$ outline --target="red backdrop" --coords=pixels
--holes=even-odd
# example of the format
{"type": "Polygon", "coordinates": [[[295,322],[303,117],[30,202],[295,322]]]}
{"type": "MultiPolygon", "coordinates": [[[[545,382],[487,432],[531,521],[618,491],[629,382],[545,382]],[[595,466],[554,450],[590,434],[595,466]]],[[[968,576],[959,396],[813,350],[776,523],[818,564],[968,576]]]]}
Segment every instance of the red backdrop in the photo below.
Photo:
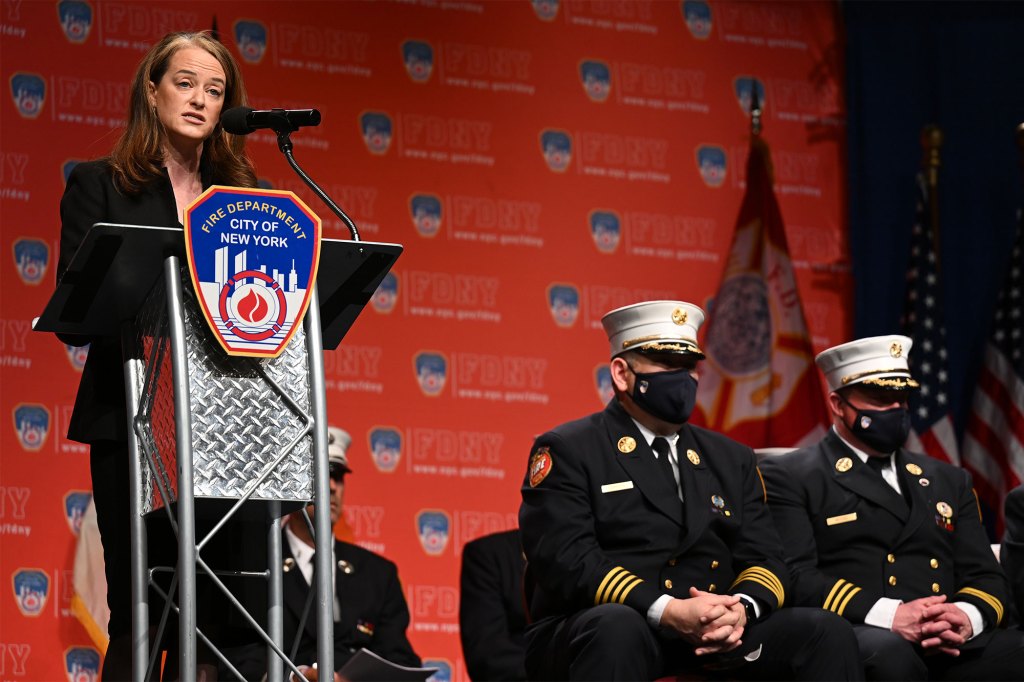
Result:
{"type": "MultiPolygon", "coordinates": [[[[29,327],[52,291],[59,229],[58,207],[68,163],[106,154],[126,113],[127,84],[142,53],[168,30],[219,28],[221,38],[240,62],[254,107],[320,108],[324,123],[294,135],[296,158],[357,221],[365,239],[405,244],[390,289],[376,297],[338,350],[325,356],[330,420],[354,435],[345,513],[354,540],[397,561],[412,612],[411,641],[424,660],[446,663],[451,680],[467,679],[458,640],[458,574],[462,545],[479,535],[515,526],[521,480],[532,437],[558,423],[601,408],[609,389],[598,381],[608,355],[599,319],[607,310],[643,299],[673,297],[706,304],[718,286],[743,189],[749,124],[742,104],[754,78],[764,98],[765,136],[772,144],[776,186],[815,349],[848,338],[850,281],[844,209],[842,66],[835,6],[829,3],[733,3],[616,1],[482,2],[430,0],[391,2],[2,2],[0,8],[3,95],[0,99],[0,237],[4,252],[0,274],[0,412],[7,423],[0,431],[0,679],[61,679],[69,652],[92,645],[69,611],[76,509],[90,487],[86,448],[64,438],[82,360],[49,335],[33,335],[29,327]],[[423,512],[441,512],[448,534],[422,540],[417,522],[423,512]],[[46,579],[42,603],[19,600],[15,586],[28,575],[46,579]],[[426,207],[427,218],[414,223],[412,204],[426,207]],[[435,369],[418,380],[417,361],[435,369]]],[[[275,188],[294,190],[325,219],[325,236],[345,238],[345,229],[292,174],[267,132],[248,138],[260,178],[275,188]]]]}

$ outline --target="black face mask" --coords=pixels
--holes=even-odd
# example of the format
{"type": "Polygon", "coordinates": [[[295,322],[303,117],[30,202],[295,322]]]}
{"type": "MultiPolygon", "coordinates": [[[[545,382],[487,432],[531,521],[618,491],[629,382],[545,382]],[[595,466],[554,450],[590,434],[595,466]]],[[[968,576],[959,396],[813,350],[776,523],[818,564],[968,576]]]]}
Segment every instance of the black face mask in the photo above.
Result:
{"type": "Polygon", "coordinates": [[[903,445],[910,432],[910,421],[909,410],[905,407],[898,407],[882,410],[861,409],[854,406],[843,397],[839,396],[843,401],[857,412],[857,416],[852,425],[846,425],[855,436],[864,443],[879,452],[886,453],[893,452],[903,445]]]}
{"type": "Polygon", "coordinates": [[[638,373],[630,367],[636,378],[631,397],[636,404],[650,414],[664,421],[674,424],[681,424],[686,422],[694,409],[696,400],[697,382],[690,374],[691,370],[685,368],[676,370],[650,373],[638,373]]]}

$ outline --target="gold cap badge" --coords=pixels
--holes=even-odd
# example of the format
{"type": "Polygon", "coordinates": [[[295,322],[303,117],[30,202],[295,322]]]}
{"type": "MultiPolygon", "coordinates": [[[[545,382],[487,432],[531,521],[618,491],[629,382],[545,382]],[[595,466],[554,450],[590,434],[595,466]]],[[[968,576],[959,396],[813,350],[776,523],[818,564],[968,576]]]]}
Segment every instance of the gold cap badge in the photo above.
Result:
{"type": "Polygon", "coordinates": [[[919,475],[923,473],[921,467],[916,464],[912,463],[908,463],[906,466],[906,470],[913,475],[919,475]]]}
{"type": "Polygon", "coordinates": [[[902,355],[902,346],[899,342],[895,342],[891,344],[889,351],[892,358],[900,358],[902,355]]]}
{"type": "Polygon", "coordinates": [[[842,457],[837,461],[835,465],[835,469],[839,472],[845,472],[851,469],[853,464],[851,459],[848,457],[842,457]]]}
{"type": "Polygon", "coordinates": [[[624,437],[620,438],[617,445],[618,449],[621,453],[626,454],[633,452],[636,447],[636,442],[634,438],[625,435],[624,437]]]}
{"type": "Polygon", "coordinates": [[[680,308],[675,308],[672,312],[671,317],[672,321],[677,325],[681,325],[685,324],[688,316],[688,312],[680,308]]]}
{"type": "Polygon", "coordinates": [[[701,460],[698,453],[692,449],[688,449],[686,455],[689,461],[694,465],[699,465],[701,460]]]}

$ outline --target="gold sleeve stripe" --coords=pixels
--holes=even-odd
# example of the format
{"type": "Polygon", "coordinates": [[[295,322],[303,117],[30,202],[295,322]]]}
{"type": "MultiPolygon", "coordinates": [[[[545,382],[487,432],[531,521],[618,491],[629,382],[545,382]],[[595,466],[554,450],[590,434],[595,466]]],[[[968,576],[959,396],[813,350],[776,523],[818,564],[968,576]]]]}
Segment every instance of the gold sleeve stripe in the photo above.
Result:
{"type": "Polygon", "coordinates": [[[841,602],[835,612],[837,615],[842,616],[847,605],[857,593],[861,591],[861,587],[855,587],[848,592],[846,596],[841,602]]]}
{"type": "Polygon", "coordinates": [[[601,595],[609,581],[620,572],[625,572],[625,568],[618,566],[609,571],[608,573],[600,584],[595,594],[594,604],[598,605],[602,603],[601,595]]]}
{"type": "Polygon", "coordinates": [[[997,619],[996,626],[1000,625],[1003,618],[1004,610],[1002,603],[996,598],[990,594],[978,589],[969,587],[965,587],[958,591],[958,593],[970,595],[980,599],[988,605],[995,611],[997,619]]]}
{"type": "Polygon", "coordinates": [[[756,471],[762,487],[763,495],[764,502],[767,503],[767,495],[766,486],[761,472],[760,471],[759,467],[755,467],[756,471]]]}
{"type": "Polygon", "coordinates": [[[841,610],[844,609],[853,595],[860,591],[860,588],[845,580],[840,578],[834,585],[823,604],[823,609],[832,611],[841,615],[841,610]]]}
{"type": "Polygon", "coordinates": [[[975,488],[972,487],[972,492],[975,498],[979,519],[983,523],[984,523],[980,506],[980,502],[975,488]]]}
{"type": "Polygon", "coordinates": [[[612,595],[617,590],[630,579],[631,575],[628,571],[623,570],[623,571],[619,573],[610,581],[605,589],[600,596],[600,603],[605,603],[613,601],[612,595]]]}
{"type": "Polygon", "coordinates": [[[779,607],[783,606],[785,599],[785,594],[781,582],[776,575],[769,570],[759,566],[754,566],[746,569],[739,574],[730,587],[730,590],[736,587],[736,585],[745,580],[749,580],[761,584],[772,593],[776,600],[779,607]]]}
{"type": "Polygon", "coordinates": [[[626,586],[621,595],[616,596],[615,601],[620,604],[624,604],[627,596],[636,586],[643,582],[643,580],[637,577],[633,576],[632,580],[624,583],[626,586]]]}

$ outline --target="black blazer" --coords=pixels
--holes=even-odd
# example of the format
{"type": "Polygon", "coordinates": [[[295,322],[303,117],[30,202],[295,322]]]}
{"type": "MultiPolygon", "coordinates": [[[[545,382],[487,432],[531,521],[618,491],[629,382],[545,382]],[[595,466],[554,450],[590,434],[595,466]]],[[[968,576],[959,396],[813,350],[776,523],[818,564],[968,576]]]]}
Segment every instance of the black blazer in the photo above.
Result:
{"type": "MultiPolygon", "coordinates": [[[[365,648],[396,664],[418,668],[421,664],[405,633],[411,619],[395,564],[388,559],[353,544],[335,541],[336,589],[341,608],[340,620],[334,622],[334,641],[335,669],[339,670],[360,648],[365,648]]],[[[310,666],[317,658],[315,604],[311,608],[302,632],[298,628],[310,587],[294,563],[287,537],[283,537],[284,651],[290,655],[297,635],[300,643],[294,662],[310,666]]],[[[226,655],[247,680],[260,680],[266,671],[266,645],[259,643],[227,650],[226,655]]]]}
{"type": "MultiPolygon", "coordinates": [[[[70,175],[60,205],[60,212],[62,224],[56,278],[60,281],[78,248],[93,224],[101,222],[169,227],[180,227],[173,190],[166,171],[137,195],[122,194],[114,185],[110,165],[106,160],[77,163],[70,175]]],[[[79,346],[90,344],[88,356],[82,375],[68,431],[68,439],[86,443],[102,440],[127,441],[123,369],[120,342],[116,336],[88,338],[72,336],[60,338],[66,343],[79,346]]],[[[210,173],[205,164],[201,169],[203,188],[214,183],[210,173]]]]}
{"type": "Polygon", "coordinates": [[[794,605],[824,608],[859,624],[878,599],[885,597],[907,601],[936,594],[947,594],[948,600],[970,602],[980,610],[989,628],[1003,621],[1008,600],[1005,580],[992,552],[980,516],[969,473],[939,460],[900,449],[896,454],[896,467],[906,503],[872,468],[863,463],[832,430],[817,445],[761,461],[772,515],[783,541],[793,577],[794,605]]]}
{"type": "Polygon", "coordinates": [[[650,447],[625,410],[613,399],[603,411],[561,426],[537,438],[524,482],[519,520],[530,576],[535,579],[530,607],[532,618],[565,617],[583,608],[604,603],[622,603],[644,614],[662,593],[686,599],[690,586],[720,594],[743,593],[760,600],[765,615],[786,603],[788,577],[781,546],[766,505],[753,450],[712,431],[689,425],[682,427],[677,445],[685,504],[680,503],[675,483],[666,481],[650,447]],[[546,455],[550,472],[540,481],[530,475],[542,470],[546,455]]]}
{"type": "Polygon", "coordinates": [[[1024,620],[1024,483],[1011,490],[1005,500],[1005,532],[1001,552],[1001,562],[1009,580],[1014,604],[1016,608],[1016,621],[1019,626],[1024,620]]]}
{"type": "Polygon", "coordinates": [[[526,680],[525,641],[526,618],[523,585],[524,562],[519,531],[514,529],[474,539],[463,547],[460,581],[459,625],[463,653],[470,680],[526,680]]]}

